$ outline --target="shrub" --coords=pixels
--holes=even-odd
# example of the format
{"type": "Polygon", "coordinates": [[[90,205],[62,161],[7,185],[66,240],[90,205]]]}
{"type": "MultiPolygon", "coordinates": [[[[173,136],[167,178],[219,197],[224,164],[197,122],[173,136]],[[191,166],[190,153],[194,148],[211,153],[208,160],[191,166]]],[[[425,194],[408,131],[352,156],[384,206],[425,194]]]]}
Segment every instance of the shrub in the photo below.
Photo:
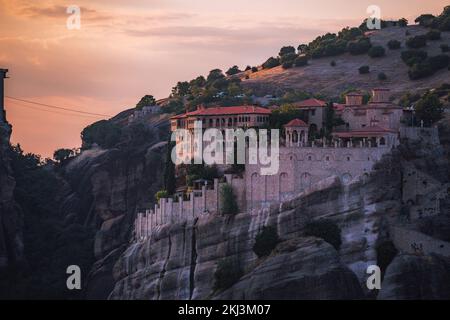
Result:
{"type": "Polygon", "coordinates": [[[280,63],[279,59],[272,57],[271,57],[265,61],[262,65],[263,69],[268,69],[273,68],[280,65],[280,63]]]}
{"type": "Polygon", "coordinates": [[[285,46],[280,49],[279,56],[281,57],[288,54],[295,54],[295,48],[292,46],[285,46]]]}
{"type": "Polygon", "coordinates": [[[293,64],[298,55],[294,53],[288,53],[280,57],[280,63],[283,64],[287,62],[293,64]]]}
{"type": "Polygon", "coordinates": [[[398,26],[402,27],[406,27],[408,24],[408,20],[406,18],[402,18],[398,20],[398,26]]]}
{"type": "Polygon", "coordinates": [[[303,56],[299,56],[296,58],[294,63],[296,67],[300,67],[305,66],[308,64],[308,60],[306,56],[302,55],[303,56]]]}
{"type": "Polygon", "coordinates": [[[277,232],[275,228],[271,226],[267,227],[264,226],[262,230],[255,238],[255,243],[253,247],[253,250],[258,257],[268,256],[276,246],[280,240],[278,236],[277,232]]]}
{"type": "Polygon", "coordinates": [[[291,61],[287,61],[289,62],[285,62],[282,64],[282,68],[284,69],[287,69],[292,68],[293,64],[293,62],[291,61]]]}
{"type": "Polygon", "coordinates": [[[402,60],[409,66],[411,66],[417,63],[423,62],[427,57],[428,56],[427,52],[418,50],[408,50],[402,52],[401,55],[402,60]]]}
{"type": "Polygon", "coordinates": [[[332,245],[336,250],[339,250],[342,242],[341,239],[341,231],[339,227],[334,222],[327,220],[322,220],[316,221],[310,223],[306,225],[305,236],[313,236],[321,238],[332,245]]]}
{"type": "Polygon", "coordinates": [[[362,39],[354,41],[349,42],[347,45],[347,49],[350,54],[355,55],[364,54],[368,52],[371,47],[371,43],[369,38],[362,38],[362,39]]]}
{"type": "Polygon", "coordinates": [[[83,130],[81,134],[81,138],[83,142],[83,148],[89,147],[95,143],[104,148],[110,148],[114,146],[119,142],[121,135],[121,128],[117,125],[107,120],[102,120],[88,126],[83,130]]]}
{"type": "Polygon", "coordinates": [[[390,40],[387,44],[388,48],[391,50],[396,50],[401,48],[401,42],[397,40],[390,40]]]}
{"type": "Polygon", "coordinates": [[[139,109],[143,108],[145,106],[151,106],[156,104],[156,102],[155,98],[151,95],[145,95],[145,96],[141,98],[141,100],[137,103],[136,108],[139,109]]]}
{"type": "Polygon", "coordinates": [[[410,48],[415,49],[423,47],[425,47],[427,43],[427,36],[425,35],[419,35],[417,36],[411,37],[406,40],[406,45],[410,48]]]}
{"type": "Polygon", "coordinates": [[[369,50],[368,54],[371,58],[375,58],[384,56],[385,54],[385,49],[381,46],[374,46],[369,50]]]}
{"type": "Polygon", "coordinates": [[[440,49],[441,47],[441,50],[443,53],[448,52],[450,51],[450,49],[449,45],[445,44],[441,44],[440,49]]]}
{"type": "Polygon", "coordinates": [[[231,67],[226,71],[227,76],[228,75],[229,76],[237,74],[241,72],[241,71],[238,66],[235,65],[231,67]]]}
{"type": "Polygon", "coordinates": [[[434,94],[425,94],[421,99],[416,102],[415,107],[416,118],[420,121],[424,121],[425,125],[430,125],[437,121],[441,119],[443,115],[443,105],[440,100],[438,96],[434,94]]]}
{"type": "Polygon", "coordinates": [[[378,74],[378,80],[382,81],[387,80],[387,77],[385,73],[381,72],[378,74]]]}
{"type": "Polygon", "coordinates": [[[377,260],[377,264],[380,268],[383,276],[387,268],[392,261],[394,259],[398,252],[394,245],[391,241],[384,241],[376,246],[377,260]]]}
{"type": "Polygon", "coordinates": [[[256,72],[258,72],[258,68],[256,67],[252,67],[251,70],[253,73],[256,72]]]}
{"type": "Polygon", "coordinates": [[[330,63],[331,66],[334,67],[336,66],[336,63],[333,59],[330,63]]]}
{"type": "Polygon", "coordinates": [[[247,65],[244,71],[248,71],[252,69],[253,68],[249,65],[247,65]]]}
{"type": "Polygon", "coordinates": [[[228,288],[235,284],[243,274],[242,270],[238,264],[239,263],[233,262],[230,258],[226,258],[219,261],[217,265],[217,268],[214,274],[215,281],[214,282],[214,290],[223,290],[228,288]]]}
{"type": "Polygon", "coordinates": [[[422,78],[427,77],[433,74],[435,72],[434,71],[430,64],[426,61],[424,62],[416,63],[409,69],[408,74],[410,79],[412,80],[416,80],[422,78]]]}
{"type": "Polygon", "coordinates": [[[155,194],[155,198],[158,203],[160,199],[164,198],[168,198],[169,195],[167,191],[165,190],[161,190],[159,191],[155,194]]]}
{"type": "Polygon", "coordinates": [[[232,187],[228,184],[224,184],[226,185],[223,185],[220,192],[221,192],[221,213],[229,215],[228,214],[232,215],[238,213],[238,207],[234,193],[232,187]]]}
{"type": "Polygon", "coordinates": [[[442,55],[439,55],[427,58],[430,65],[433,70],[438,70],[444,68],[445,68],[449,65],[450,61],[450,57],[449,56],[445,54],[440,54],[442,55]]]}
{"type": "Polygon", "coordinates": [[[441,32],[438,30],[430,30],[426,35],[427,39],[430,40],[440,40],[441,38],[441,32]]]}
{"type": "Polygon", "coordinates": [[[362,66],[358,69],[360,74],[368,74],[370,71],[370,67],[368,66],[362,66]]]}

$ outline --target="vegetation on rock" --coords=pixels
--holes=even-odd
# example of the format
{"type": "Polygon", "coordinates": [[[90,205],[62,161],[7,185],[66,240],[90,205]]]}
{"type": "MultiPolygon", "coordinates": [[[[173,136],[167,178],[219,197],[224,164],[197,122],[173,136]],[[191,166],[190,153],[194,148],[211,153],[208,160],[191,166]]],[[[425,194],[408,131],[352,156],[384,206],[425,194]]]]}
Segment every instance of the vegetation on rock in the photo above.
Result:
{"type": "Polygon", "coordinates": [[[329,243],[337,250],[339,250],[342,242],[341,237],[341,230],[337,224],[329,220],[321,220],[317,221],[314,221],[307,224],[305,228],[305,236],[314,236],[322,239],[329,243]]]}
{"type": "Polygon", "coordinates": [[[255,238],[255,242],[252,249],[258,257],[266,256],[270,254],[279,242],[280,240],[275,227],[271,226],[264,226],[261,232],[257,234],[255,238]]]}

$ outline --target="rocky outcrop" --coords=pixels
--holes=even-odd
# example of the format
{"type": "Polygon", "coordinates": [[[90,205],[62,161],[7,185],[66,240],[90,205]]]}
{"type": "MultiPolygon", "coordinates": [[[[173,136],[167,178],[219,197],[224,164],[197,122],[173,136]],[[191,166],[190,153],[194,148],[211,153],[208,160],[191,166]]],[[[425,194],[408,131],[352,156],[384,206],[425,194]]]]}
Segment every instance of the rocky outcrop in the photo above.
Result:
{"type": "Polygon", "coordinates": [[[84,151],[64,166],[62,175],[69,184],[72,190],[62,205],[66,216],[75,216],[85,224],[97,230],[94,241],[94,252],[96,261],[89,273],[87,298],[106,298],[113,288],[112,267],[129,242],[136,212],[139,208],[148,207],[153,201],[152,196],[161,188],[164,165],[165,143],[161,143],[162,136],[158,136],[158,131],[167,132],[167,122],[149,126],[155,133],[153,138],[139,145],[124,145],[109,149],[104,149],[97,147],[84,151]]]}
{"type": "Polygon", "coordinates": [[[361,299],[363,292],[355,274],[340,261],[338,253],[332,246],[321,239],[315,238],[299,238],[299,239],[279,245],[273,254],[259,264],[250,272],[240,279],[238,283],[231,288],[213,297],[216,299],[276,299],[282,300],[315,299],[361,299]]]}
{"type": "Polygon", "coordinates": [[[398,255],[388,267],[377,299],[415,300],[434,299],[450,299],[450,260],[436,255],[423,256],[415,255],[398,255]]]}
{"type": "Polygon", "coordinates": [[[10,158],[10,142],[11,128],[9,124],[0,120],[0,273],[6,268],[22,262],[23,258],[22,219],[19,208],[14,199],[14,195],[15,181],[11,167],[10,158]]]}

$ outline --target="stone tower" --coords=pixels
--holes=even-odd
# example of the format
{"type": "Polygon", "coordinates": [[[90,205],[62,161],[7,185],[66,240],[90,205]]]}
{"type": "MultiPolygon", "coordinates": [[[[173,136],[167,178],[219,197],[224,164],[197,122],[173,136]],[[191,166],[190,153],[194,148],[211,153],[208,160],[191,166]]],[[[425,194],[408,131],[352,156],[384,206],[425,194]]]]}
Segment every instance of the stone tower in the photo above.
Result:
{"type": "Polygon", "coordinates": [[[294,119],[284,126],[286,134],[286,147],[294,147],[305,146],[308,141],[308,136],[309,130],[308,126],[305,122],[300,119],[294,119]]]}

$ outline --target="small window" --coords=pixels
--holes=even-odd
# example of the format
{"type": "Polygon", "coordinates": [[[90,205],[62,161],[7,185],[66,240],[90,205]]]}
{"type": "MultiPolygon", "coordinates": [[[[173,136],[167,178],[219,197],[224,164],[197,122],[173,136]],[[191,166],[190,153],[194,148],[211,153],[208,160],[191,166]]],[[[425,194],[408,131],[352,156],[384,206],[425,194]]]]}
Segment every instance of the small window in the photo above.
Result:
{"type": "Polygon", "coordinates": [[[308,156],[308,160],[311,161],[312,159],[312,157],[310,156],[308,156]]]}
{"type": "Polygon", "coordinates": [[[350,157],[347,157],[347,161],[350,161],[350,157]]]}

